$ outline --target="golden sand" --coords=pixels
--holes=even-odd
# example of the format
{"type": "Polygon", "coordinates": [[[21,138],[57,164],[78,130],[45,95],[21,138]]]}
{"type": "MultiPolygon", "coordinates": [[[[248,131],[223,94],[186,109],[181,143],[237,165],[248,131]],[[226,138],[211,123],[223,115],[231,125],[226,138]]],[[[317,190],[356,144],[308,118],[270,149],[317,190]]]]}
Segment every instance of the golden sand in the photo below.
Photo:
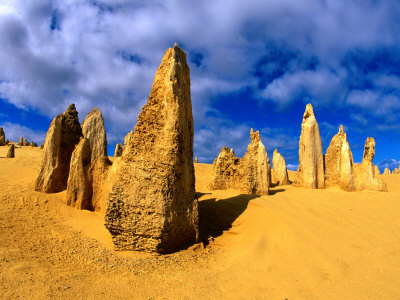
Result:
{"type": "Polygon", "coordinates": [[[207,189],[211,168],[209,164],[196,164],[196,187],[199,197],[201,235],[203,239],[209,237],[208,245],[197,244],[186,250],[164,256],[133,252],[115,252],[102,215],[87,211],[80,211],[65,205],[65,192],[54,194],[44,194],[33,191],[34,181],[39,169],[42,149],[28,147],[16,148],[16,159],[4,159],[8,147],[0,147],[0,299],[24,298],[29,299],[60,298],[65,299],[176,299],[183,298],[206,299],[286,299],[399,299],[400,292],[400,174],[379,176],[387,183],[389,192],[346,192],[336,188],[314,190],[284,186],[272,188],[270,196],[255,197],[241,194],[234,190],[211,191],[207,189]]]}

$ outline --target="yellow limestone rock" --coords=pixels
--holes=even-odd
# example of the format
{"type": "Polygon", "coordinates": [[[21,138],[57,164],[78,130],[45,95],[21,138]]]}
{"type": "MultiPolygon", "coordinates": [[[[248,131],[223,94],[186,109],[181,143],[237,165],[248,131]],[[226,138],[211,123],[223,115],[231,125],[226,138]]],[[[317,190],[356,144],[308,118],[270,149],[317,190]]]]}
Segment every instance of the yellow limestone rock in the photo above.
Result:
{"type": "Polygon", "coordinates": [[[381,175],[380,171],[377,165],[374,165],[374,176],[376,176],[381,175]]]}
{"type": "Polygon", "coordinates": [[[324,170],[322,149],[322,145],[320,136],[319,127],[314,114],[313,108],[311,104],[307,104],[306,109],[303,116],[302,127],[299,144],[299,165],[294,184],[298,186],[302,186],[315,189],[325,187],[324,178],[324,170]]]}
{"type": "Polygon", "coordinates": [[[356,188],[354,187],[353,170],[353,157],[348,143],[346,134],[343,129],[343,126],[341,125],[338,132],[332,139],[326,153],[325,158],[325,182],[327,186],[340,186],[344,190],[348,191],[352,191],[356,188]]]}
{"type": "Polygon", "coordinates": [[[354,165],[355,179],[355,188],[358,190],[368,190],[387,191],[387,187],[386,184],[377,178],[375,172],[375,168],[372,162],[375,154],[375,141],[373,137],[368,137],[365,143],[363,157],[361,165],[357,164],[354,165]]]}
{"type": "Polygon", "coordinates": [[[107,156],[107,143],[106,134],[104,126],[104,121],[101,112],[98,108],[94,108],[86,117],[82,125],[82,130],[85,141],[81,141],[73,153],[70,166],[70,171],[66,195],[67,199],[67,204],[75,207],[79,209],[84,209],[93,210],[101,212],[105,211],[106,205],[104,192],[107,185],[106,184],[108,169],[111,164],[107,156]]]}
{"type": "Polygon", "coordinates": [[[399,169],[397,168],[394,169],[392,174],[398,174],[399,173],[399,169]]]}
{"type": "Polygon", "coordinates": [[[386,175],[390,175],[391,173],[389,168],[385,168],[384,171],[384,173],[382,174],[386,175]]]}
{"type": "Polygon", "coordinates": [[[5,133],[4,132],[2,127],[0,127],[0,146],[2,146],[6,145],[5,133]]]}
{"type": "Polygon", "coordinates": [[[289,177],[288,179],[288,174],[285,160],[279,152],[275,149],[273,154],[273,158],[272,163],[273,163],[272,176],[272,182],[277,185],[286,185],[290,184],[289,177]]]}
{"type": "MultiPolygon", "coordinates": [[[[67,186],[70,164],[72,152],[82,136],[82,132],[78,117],[78,113],[75,108],[75,104],[71,104],[65,112],[57,116],[51,123],[47,133],[44,148],[43,158],[40,172],[35,184],[35,190],[40,192],[53,193],[59,192],[65,190],[67,186]]],[[[19,142],[21,146],[22,137],[19,142]]]]}
{"type": "Polygon", "coordinates": [[[232,188],[234,188],[248,194],[267,195],[268,193],[271,180],[270,171],[270,164],[266,150],[262,142],[258,131],[254,132],[252,128],[250,132],[251,142],[247,147],[247,151],[242,159],[236,157],[233,150],[226,147],[222,148],[220,153],[213,163],[213,171],[210,183],[209,188],[213,190],[232,188]]]}
{"type": "Polygon", "coordinates": [[[198,163],[198,159],[197,156],[195,156],[194,163],[198,163]]]}
{"type": "Polygon", "coordinates": [[[5,157],[10,158],[14,158],[15,156],[15,146],[14,144],[10,144],[9,149],[7,153],[7,156],[5,157]]]}
{"type": "Polygon", "coordinates": [[[123,149],[122,144],[120,143],[118,143],[115,148],[114,155],[114,157],[120,157],[122,155],[123,149]]]}
{"type": "Polygon", "coordinates": [[[198,204],[195,195],[195,183],[193,161],[193,122],[190,89],[190,72],[186,60],[186,54],[176,45],[167,50],[157,71],[147,103],[142,109],[140,114],[131,139],[125,144],[122,156],[114,162],[111,172],[112,176],[112,189],[108,196],[105,218],[106,228],[110,231],[116,250],[142,250],[151,252],[166,253],[180,249],[197,241],[198,237],[198,204]]]}

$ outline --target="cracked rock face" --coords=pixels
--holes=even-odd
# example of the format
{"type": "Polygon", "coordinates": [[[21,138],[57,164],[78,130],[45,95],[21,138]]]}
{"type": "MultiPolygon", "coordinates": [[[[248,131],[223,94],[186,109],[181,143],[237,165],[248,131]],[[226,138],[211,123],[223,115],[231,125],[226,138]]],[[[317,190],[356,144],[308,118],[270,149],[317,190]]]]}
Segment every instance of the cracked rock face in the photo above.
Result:
{"type": "Polygon", "coordinates": [[[290,184],[289,177],[288,179],[288,174],[285,160],[279,152],[275,149],[273,154],[273,158],[272,163],[273,163],[272,176],[272,182],[278,185],[286,185],[290,184]]]}
{"type": "MultiPolygon", "coordinates": [[[[73,103],[71,104],[65,112],[57,116],[51,123],[47,133],[44,148],[43,158],[41,168],[35,184],[35,190],[40,192],[53,193],[59,192],[65,190],[67,186],[71,156],[76,145],[82,136],[82,132],[78,117],[78,114],[73,103]]],[[[19,142],[21,146],[22,137],[19,142]]]]}
{"type": "Polygon", "coordinates": [[[126,139],[122,155],[112,166],[112,189],[108,196],[105,218],[105,225],[110,232],[116,249],[121,250],[140,250],[152,252],[166,253],[174,251],[196,242],[198,238],[198,207],[195,195],[195,186],[193,162],[193,122],[190,89],[190,72],[186,60],[186,54],[176,45],[167,50],[156,73],[153,85],[147,103],[142,109],[133,133],[126,139]]]}
{"type": "Polygon", "coordinates": [[[322,150],[322,145],[320,136],[319,127],[314,114],[313,108],[311,104],[307,104],[303,117],[301,128],[302,127],[299,144],[299,165],[294,184],[298,186],[315,189],[325,187],[323,155],[322,150]]]}
{"type": "Polygon", "coordinates": [[[353,191],[355,188],[354,184],[353,167],[353,158],[347,138],[346,134],[343,129],[343,126],[340,126],[339,131],[332,139],[326,153],[325,158],[325,177],[327,186],[340,186],[344,190],[349,191],[353,191]]]}

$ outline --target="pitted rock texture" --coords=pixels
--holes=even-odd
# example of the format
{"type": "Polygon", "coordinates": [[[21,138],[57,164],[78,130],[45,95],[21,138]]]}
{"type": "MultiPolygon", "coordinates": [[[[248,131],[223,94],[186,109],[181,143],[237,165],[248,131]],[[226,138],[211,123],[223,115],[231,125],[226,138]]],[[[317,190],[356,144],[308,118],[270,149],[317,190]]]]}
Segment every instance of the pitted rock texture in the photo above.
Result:
{"type": "Polygon", "coordinates": [[[382,174],[386,175],[390,175],[391,173],[390,169],[389,168],[385,168],[384,171],[384,173],[382,174]]]}
{"type": "Polygon", "coordinates": [[[110,231],[116,250],[139,250],[162,253],[172,252],[186,246],[196,242],[198,238],[198,204],[195,195],[195,186],[193,160],[193,122],[190,89],[190,72],[186,60],[186,54],[176,45],[167,50],[157,71],[147,103],[142,109],[140,114],[131,139],[124,146],[122,157],[114,162],[111,170],[112,184],[112,189],[108,197],[105,221],[106,228],[110,231]]]}
{"type": "Polygon", "coordinates": [[[299,165],[294,182],[295,185],[315,189],[325,187],[323,155],[319,127],[314,114],[313,108],[311,104],[307,104],[306,109],[303,116],[302,127],[299,144],[299,165]]]}
{"type": "Polygon", "coordinates": [[[72,155],[67,191],[67,204],[75,207],[79,209],[85,209],[98,211],[104,213],[105,209],[105,196],[104,192],[107,188],[107,175],[109,167],[112,163],[108,160],[107,153],[107,141],[103,118],[101,112],[98,108],[94,108],[86,117],[82,125],[82,130],[84,138],[77,146],[72,155]]]}
{"type": "Polygon", "coordinates": [[[6,145],[6,142],[5,135],[4,131],[2,127],[0,127],[0,146],[2,146],[6,145]]]}
{"type": "Polygon", "coordinates": [[[236,157],[233,150],[226,147],[222,148],[220,153],[213,163],[213,171],[210,183],[209,188],[213,190],[221,189],[234,188],[248,194],[268,195],[271,178],[270,173],[271,167],[266,150],[262,142],[258,131],[254,132],[252,128],[250,133],[251,143],[248,145],[246,153],[242,159],[236,157]]]}
{"type": "Polygon", "coordinates": [[[15,148],[14,144],[10,144],[7,154],[7,156],[5,157],[10,158],[14,158],[15,156],[15,148]]]}
{"type": "Polygon", "coordinates": [[[289,177],[288,179],[288,174],[285,160],[279,152],[275,149],[273,154],[273,158],[272,162],[273,166],[272,173],[272,182],[277,185],[286,185],[290,184],[289,177]]]}
{"type": "Polygon", "coordinates": [[[375,141],[373,137],[368,137],[365,143],[363,157],[361,165],[357,164],[354,165],[355,181],[355,186],[356,190],[368,190],[387,191],[387,185],[381,180],[376,177],[375,171],[375,167],[372,162],[375,154],[375,141]]]}
{"type": "Polygon", "coordinates": [[[70,164],[72,152],[82,136],[81,126],[80,126],[77,112],[74,104],[71,104],[65,112],[57,116],[51,123],[47,133],[44,148],[43,158],[40,172],[35,184],[35,190],[40,192],[53,193],[59,192],[65,190],[67,186],[70,164]]]}
{"type": "Polygon", "coordinates": [[[123,144],[120,143],[116,144],[116,145],[114,153],[114,157],[120,157],[122,155],[123,149],[122,145],[123,144]]]}
{"type": "Polygon", "coordinates": [[[326,186],[338,186],[342,189],[348,191],[352,191],[356,188],[354,187],[353,164],[353,158],[347,138],[346,134],[343,129],[343,126],[341,125],[338,132],[332,139],[326,153],[325,157],[325,180],[326,186]]]}

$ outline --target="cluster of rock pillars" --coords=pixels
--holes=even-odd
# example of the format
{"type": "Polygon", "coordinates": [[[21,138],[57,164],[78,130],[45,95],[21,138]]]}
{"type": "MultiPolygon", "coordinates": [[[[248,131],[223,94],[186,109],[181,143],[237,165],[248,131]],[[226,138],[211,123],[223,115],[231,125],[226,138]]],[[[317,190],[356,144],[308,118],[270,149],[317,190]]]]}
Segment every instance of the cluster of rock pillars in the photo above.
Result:
{"type": "MultiPolygon", "coordinates": [[[[35,184],[35,190],[46,193],[54,193],[66,190],[66,201],[69,206],[102,212],[105,216],[105,225],[111,234],[116,250],[138,250],[162,253],[169,253],[198,241],[198,203],[195,192],[195,178],[193,160],[193,122],[190,89],[190,74],[185,52],[176,45],[167,50],[157,71],[147,104],[143,107],[134,130],[127,134],[123,143],[116,146],[113,163],[108,159],[106,134],[102,115],[99,109],[94,108],[80,125],[75,107],[72,103],[65,112],[57,116],[52,122],[46,135],[42,165],[35,184]]],[[[367,138],[361,164],[354,164],[352,154],[342,125],[332,140],[325,155],[323,155],[319,128],[311,104],[307,104],[304,114],[299,145],[299,165],[293,185],[316,189],[332,186],[338,186],[347,191],[358,191],[366,189],[386,191],[386,185],[376,177],[378,169],[372,162],[375,152],[375,139],[367,138]]],[[[275,150],[273,154],[273,169],[258,131],[250,131],[251,141],[243,158],[236,157],[233,150],[224,146],[213,164],[213,170],[209,188],[213,190],[233,188],[249,194],[268,195],[270,186],[290,184],[284,158],[275,150]]]]}

